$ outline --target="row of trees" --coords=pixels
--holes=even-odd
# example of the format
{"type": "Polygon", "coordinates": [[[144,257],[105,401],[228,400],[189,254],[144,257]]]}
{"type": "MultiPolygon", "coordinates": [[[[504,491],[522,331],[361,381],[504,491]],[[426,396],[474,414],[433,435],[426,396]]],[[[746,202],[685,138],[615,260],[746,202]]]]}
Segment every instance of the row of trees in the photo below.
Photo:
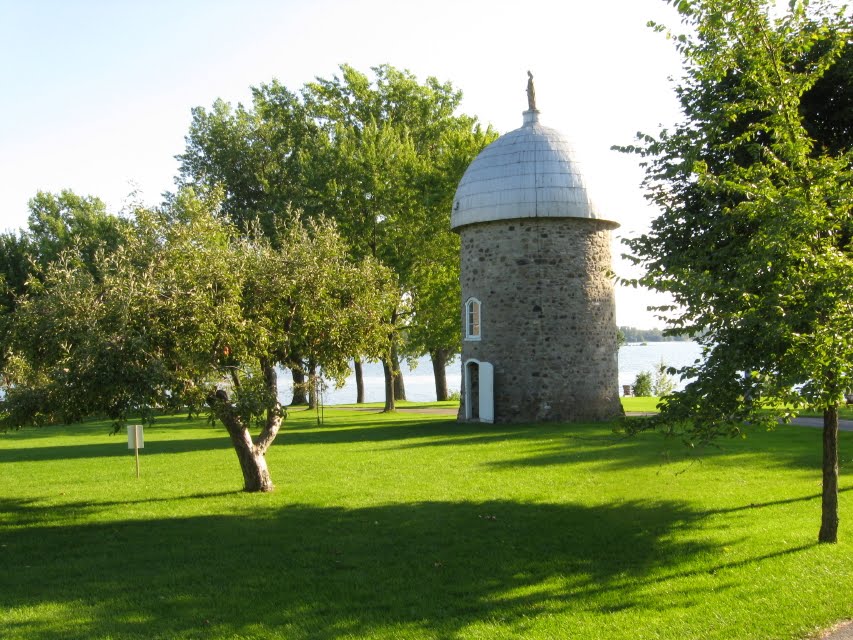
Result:
{"type": "MultiPolygon", "coordinates": [[[[449,230],[449,217],[456,186],[471,160],[496,136],[490,128],[482,128],[474,117],[456,114],[462,94],[451,85],[429,77],[422,85],[413,75],[386,65],[373,68],[373,79],[345,64],[336,76],[306,84],[298,95],[275,81],[253,89],[252,107],[215,102],[211,109],[195,108],[184,154],[180,155],[180,183],[204,189],[220,186],[224,189],[223,214],[243,232],[257,224],[276,246],[283,211],[298,211],[305,220],[321,214],[335,221],[354,261],[370,256],[392,270],[399,295],[397,304],[389,309],[387,321],[392,325],[389,356],[383,359],[386,381],[386,410],[393,410],[395,398],[405,398],[399,370],[400,357],[430,356],[435,369],[437,400],[446,399],[445,363],[459,350],[458,307],[458,237],[449,230]]],[[[303,354],[292,353],[288,364],[298,380],[313,365],[303,354]]],[[[358,401],[364,401],[359,352],[354,354],[358,401]]]]}
{"type": "Polygon", "coordinates": [[[254,89],[252,107],[215,102],[211,109],[195,108],[175,191],[156,209],[138,208],[124,216],[109,215],[101,201],[69,193],[37,195],[31,202],[29,228],[0,236],[0,368],[4,393],[0,419],[11,425],[76,420],[94,414],[107,414],[119,428],[133,414],[150,421],[155,411],[180,407],[195,413],[206,409],[226,426],[240,462],[246,491],[267,491],[273,487],[264,457],[286,413],[277,398],[277,366],[290,368],[297,384],[316,374],[343,382],[350,361],[382,361],[386,374],[386,411],[403,392],[398,359],[429,354],[435,366],[438,398],[447,397],[444,364],[459,350],[458,307],[458,239],[448,228],[453,193],[466,166],[495,135],[471,117],[455,114],[462,93],[430,77],[423,85],[410,74],[385,65],[374,69],[372,78],[344,65],[340,76],[311,82],[298,95],[276,82],[254,89]]]}

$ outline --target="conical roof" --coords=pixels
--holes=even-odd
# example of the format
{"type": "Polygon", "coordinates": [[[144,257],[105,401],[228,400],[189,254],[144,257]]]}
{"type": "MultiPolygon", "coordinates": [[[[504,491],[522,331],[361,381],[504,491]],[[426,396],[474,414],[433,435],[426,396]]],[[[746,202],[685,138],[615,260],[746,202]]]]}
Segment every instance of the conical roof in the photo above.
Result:
{"type": "Polygon", "coordinates": [[[539,111],[532,109],[524,112],[524,126],[500,137],[481,152],[467,169],[457,188],[451,218],[451,227],[455,229],[466,225],[499,220],[552,217],[557,218],[584,218],[605,220],[598,213],[588,194],[579,162],[570,143],[562,133],[539,123],[539,111]]]}

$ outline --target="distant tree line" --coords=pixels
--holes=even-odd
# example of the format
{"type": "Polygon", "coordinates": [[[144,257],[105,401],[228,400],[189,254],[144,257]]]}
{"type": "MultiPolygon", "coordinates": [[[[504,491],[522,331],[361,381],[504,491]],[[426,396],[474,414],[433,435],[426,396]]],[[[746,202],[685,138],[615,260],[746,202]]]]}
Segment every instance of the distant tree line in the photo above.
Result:
{"type": "Polygon", "coordinates": [[[664,335],[663,329],[640,329],[628,326],[618,326],[619,344],[631,343],[689,341],[693,339],[685,335],[664,335]]]}

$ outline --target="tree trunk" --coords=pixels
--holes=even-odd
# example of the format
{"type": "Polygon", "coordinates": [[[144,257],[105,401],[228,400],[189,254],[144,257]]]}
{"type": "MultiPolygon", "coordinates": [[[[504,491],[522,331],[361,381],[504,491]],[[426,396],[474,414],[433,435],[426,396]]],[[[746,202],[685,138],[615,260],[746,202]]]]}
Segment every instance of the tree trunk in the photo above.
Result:
{"type": "Polygon", "coordinates": [[[244,481],[244,492],[271,492],[274,487],[265,458],[265,453],[274,440],[280,428],[284,412],[276,400],[277,386],[277,375],[274,365],[262,363],[265,385],[269,393],[273,394],[273,406],[268,409],[264,426],[255,443],[252,439],[249,430],[235,410],[225,391],[218,391],[207,400],[217,417],[225,426],[237,455],[244,481]]]}
{"type": "Polygon", "coordinates": [[[384,412],[393,412],[396,408],[395,404],[394,381],[393,368],[389,363],[388,359],[383,359],[383,370],[385,382],[385,401],[384,412]]]}
{"type": "Polygon", "coordinates": [[[405,386],[400,366],[399,356],[397,352],[396,345],[392,344],[391,351],[391,363],[393,367],[393,372],[394,394],[395,400],[406,400],[405,386]]]}
{"type": "Polygon", "coordinates": [[[822,516],[818,542],[825,543],[836,543],[839,518],[838,513],[838,486],[839,466],[838,443],[839,420],[838,415],[838,405],[824,409],[823,417],[823,461],[822,516]]]}
{"type": "Polygon", "coordinates": [[[247,492],[268,492],[273,491],[274,487],[265,458],[265,454],[258,451],[252,442],[251,436],[247,428],[236,425],[232,426],[226,425],[238,458],[243,476],[244,485],[243,490],[247,492]]]}
{"type": "Polygon", "coordinates": [[[309,361],[308,376],[308,408],[312,410],[317,408],[317,391],[316,368],[316,363],[312,361],[309,361]]]}
{"type": "Polygon", "coordinates": [[[363,373],[363,367],[360,358],[354,358],[354,368],[356,387],[356,403],[361,404],[365,402],[365,397],[363,373]]]}
{"type": "Polygon", "coordinates": [[[448,393],[446,375],[447,349],[438,349],[430,352],[434,376],[437,401],[443,401],[448,399],[448,393]]]}
{"type": "Polygon", "coordinates": [[[293,384],[291,405],[304,405],[308,403],[307,392],[305,382],[305,376],[300,363],[294,361],[290,363],[290,367],[293,384]]]}

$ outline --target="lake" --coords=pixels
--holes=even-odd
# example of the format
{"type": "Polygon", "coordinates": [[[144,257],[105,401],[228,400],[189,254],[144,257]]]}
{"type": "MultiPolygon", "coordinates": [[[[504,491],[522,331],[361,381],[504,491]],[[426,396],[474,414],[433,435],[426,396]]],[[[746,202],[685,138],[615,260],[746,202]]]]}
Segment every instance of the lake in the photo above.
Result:
{"type": "MultiPolygon", "coordinates": [[[[619,387],[621,395],[622,385],[633,384],[636,375],[642,371],[652,371],[662,360],[666,366],[679,367],[693,363],[701,354],[701,346],[694,342],[653,342],[645,344],[627,344],[619,350],[619,387]]],[[[435,401],[435,389],[430,358],[420,358],[413,369],[401,363],[408,401],[435,401]]],[[[367,402],[384,402],[384,380],[382,366],[378,363],[364,363],[365,398],[367,402]]],[[[330,385],[323,398],[325,405],[354,403],[356,399],[355,380],[352,374],[341,389],[335,389],[330,385]]],[[[456,391],[460,390],[461,366],[458,357],[447,369],[447,381],[449,390],[456,391]]],[[[291,397],[289,372],[281,371],[279,377],[279,399],[284,403],[289,403],[291,397]]],[[[683,383],[676,379],[676,388],[683,388],[683,383]]]]}

